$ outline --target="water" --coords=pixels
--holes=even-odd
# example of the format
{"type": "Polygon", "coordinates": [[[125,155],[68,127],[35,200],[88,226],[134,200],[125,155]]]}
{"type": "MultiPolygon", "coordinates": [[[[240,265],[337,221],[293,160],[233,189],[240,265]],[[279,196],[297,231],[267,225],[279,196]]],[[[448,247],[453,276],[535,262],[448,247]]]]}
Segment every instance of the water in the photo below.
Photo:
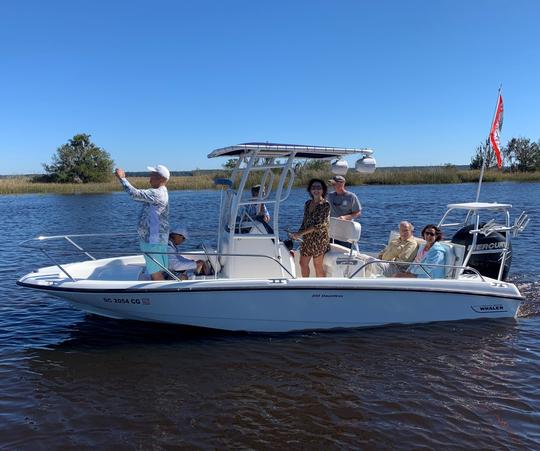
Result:
{"type": "MultiPolygon", "coordinates": [[[[540,249],[540,184],[484,184],[482,200],[511,202],[517,213],[526,208],[533,219],[526,232],[515,241],[511,278],[527,298],[516,321],[479,321],[317,333],[271,334],[233,334],[189,328],[125,322],[87,316],[54,297],[15,286],[17,277],[49,262],[44,255],[24,253],[14,243],[41,234],[120,232],[133,230],[138,211],[125,194],[64,196],[60,195],[0,196],[0,409],[0,446],[6,449],[101,448],[168,449],[172,447],[203,448],[381,448],[540,448],[540,249]]],[[[410,219],[418,228],[441,217],[446,203],[473,200],[475,185],[354,187],[363,204],[363,239],[383,244],[400,219],[410,219]]],[[[217,192],[171,192],[172,220],[185,222],[191,231],[191,244],[214,241],[219,199],[217,192]]],[[[306,192],[296,189],[282,211],[282,228],[298,228],[306,192]]],[[[118,242],[124,251],[136,251],[135,243],[128,239],[118,242]]]]}

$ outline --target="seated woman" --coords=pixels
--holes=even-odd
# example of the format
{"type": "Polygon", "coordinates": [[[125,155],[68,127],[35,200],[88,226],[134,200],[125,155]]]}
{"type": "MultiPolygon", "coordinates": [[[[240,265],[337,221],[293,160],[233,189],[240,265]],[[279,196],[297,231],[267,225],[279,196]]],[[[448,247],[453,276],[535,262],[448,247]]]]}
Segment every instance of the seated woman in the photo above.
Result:
{"type": "Polygon", "coordinates": [[[186,228],[182,226],[171,229],[169,234],[168,251],[168,269],[176,275],[182,280],[186,280],[195,275],[207,275],[211,274],[206,262],[199,260],[195,261],[187,258],[179,254],[178,248],[188,237],[188,233],[186,228]]]}
{"type": "MultiPolygon", "coordinates": [[[[444,247],[438,243],[442,238],[442,232],[435,224],[427,224],[422,231],[422,236],[427,243],[420,245],[414,262],[428,265],[432,264],[437,265],[444,265],[446,252],[444,247]]],[[[441,266],[437,266],[411,265],[407,271],[403,272],[399,272],[393,277],[420,278],[445,278],[445,268],[441,266]]]]}
{"type": "Polygon", "coordinates": [[[329,226],[330,204],[326,199],[327,191],[327,186],[324,181],[317,179],[311,179],[307,187],[307,190],[311,198],[305,203],[303,221],[301,226],[298,232],[292,234],[293,239],[303,239],[300,249],[300,264],[302,277],[309,277],[310,273],[309,264],[312,257],[317,277],[326,277],[323,265],[324,254],[329,251],[329,226]]]}

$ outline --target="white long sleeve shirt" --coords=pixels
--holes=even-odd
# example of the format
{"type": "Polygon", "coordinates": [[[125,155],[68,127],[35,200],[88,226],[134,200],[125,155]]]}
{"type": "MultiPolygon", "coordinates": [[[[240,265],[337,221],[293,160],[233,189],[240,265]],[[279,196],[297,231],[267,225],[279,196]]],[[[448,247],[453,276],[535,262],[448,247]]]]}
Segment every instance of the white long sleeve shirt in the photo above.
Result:
{"type": "Polygon", "coordinates": [[[169,240],[167,252],[168,252],[168,266],[170,270],[175,271],[180,271],[195,270],[197,267],[197,263],[193,260],[191,260],[178,254],[179,251],[172,241],[169,240]]]}
{"type": "Polygon", "coordinates": [[[158,188],[142,189],[138,189],[132,186],[125,177],[120,180],[125,191],[135,200],[143,203],[139,218],[137,231],[141,240],[148,243],[157,244],[166,244],[168,240],[169,230],[169,209],[168,192],[166,187],[162,186],[158,188]]]}

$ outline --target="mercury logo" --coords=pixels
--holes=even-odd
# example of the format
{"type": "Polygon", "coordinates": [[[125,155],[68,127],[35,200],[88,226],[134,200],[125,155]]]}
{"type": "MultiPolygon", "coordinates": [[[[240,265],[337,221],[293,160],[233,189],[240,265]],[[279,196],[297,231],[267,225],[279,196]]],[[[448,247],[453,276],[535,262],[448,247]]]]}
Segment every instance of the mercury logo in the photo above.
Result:
{"type": "Polygon", "coordinates": [[[505,242],[501,241],[502,242],[498,242],[488,243],[479,244],[474,248],[478,251],[479,250],[489,250],[503,248],[505,247],[505,242]]]}

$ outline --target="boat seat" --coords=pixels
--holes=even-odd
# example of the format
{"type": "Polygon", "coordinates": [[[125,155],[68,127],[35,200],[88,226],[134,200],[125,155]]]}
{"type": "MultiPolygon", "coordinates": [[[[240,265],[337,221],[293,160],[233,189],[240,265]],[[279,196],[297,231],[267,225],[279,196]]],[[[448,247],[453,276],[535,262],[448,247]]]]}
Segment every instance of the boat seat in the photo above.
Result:
{"type": "MultiPolygon", "coordinates": [[[[466,248],[465,246],[453,243],[449,241],[438,241],[445,249],[445,265],[449,265],[458,266],[462,264],[464,259],[466,248]]],[[[457,268],[445,268],[445,278],[457,278],[462,271],[457,268]]],[[[399,231],[392,230],[389,235],[388,243],[399,236],[399,231]]],[[[425,244],[425,240],[418,237],[414,237],[418,244],[425,244]]]]}
{"type": "Polygon", "coordinates": [[[361,224],[357,222],[353,221],[345,220],[340,219],[331,217],[329,225],[329,237],[332,239],[350,243],[357,249],[360,238],[361,232],[361,224]]]}
{"type": "MultiPolygon", "coordinates": [[[[331,242],[330,247],[330,251],[324,254],[323,264],[325,271],[327,277],[347,277],[358,269],[358,268],[365,263],[357,258],[351,258],[352,256],[356,257],[360,254],[354,250],[351,257],[351,249],[331,242]]],[[[364,277],[365,273],[363,269],[356,277],[364,277]]]]}
{"type": "MultiPolygon", "coordinates": [[[[445,265],[451,265],[458,266],[462,265],[464,258],[466,248],[465,246],[449,242],[450,241],[440,241],[439,243],[444,247],[446,251],[445,260],[445,265]]],[[[445,278],[457,278],[461,274],[462,270],[458,268],[445,268],[445,278]]]]}

